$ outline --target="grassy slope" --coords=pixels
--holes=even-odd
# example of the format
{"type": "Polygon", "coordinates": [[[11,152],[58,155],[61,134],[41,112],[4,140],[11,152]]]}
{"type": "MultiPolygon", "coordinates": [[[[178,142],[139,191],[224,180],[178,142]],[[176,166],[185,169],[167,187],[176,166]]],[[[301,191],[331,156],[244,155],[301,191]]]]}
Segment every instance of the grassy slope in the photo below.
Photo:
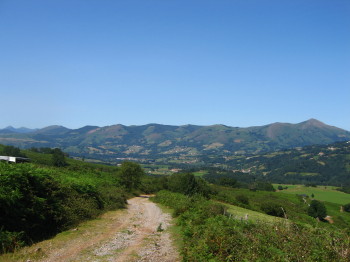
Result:
{"type": "MultiPolygon", "coordinates": [[[[266,202],[272,202],[282,206],[286,211],[288,218],[295,222],[299,222],[314,225],[316,220],[307,215],[307,209],[308,207],[300,197],[296,196],[296,193],[287,193],[282,191],[278,192],[269,192],[261,191],[253,192],[246,189],[233,189],[222,187],[217,187],[219,193],[216,198],[220,201],[223,201],[231,205],[229,211],[230,213],[237,214],[237,216],[244,217],[246,214],[253,219],[271,220],[270,216],[265,216],[260,207],[266,202]],[[235,197],[239,195],[245,195],[249,200],[249,205],[242,205],[235,197]]],[[[327,209],[327,213],[334,221],[333,226],[340,228],[346,228],[350,226],[350,213],[340,211],[341,204],[324,201],[327,209]]],[[[317,193],[325,192],[329,192],[333,193],[334,188],[328,187],[327,191],[322,191],[324,188],[317,193]]],[[[331,226],[327,223],[322,223],[322,226],[331,226]]],[[[334,193],[343,193],[341,192],[335,191],[334,193]]],[[[310,202],[309,198],[306,202],[310,202]]],[[[291,191],[293,188],[291,185],[291,191]]],[[[293,187],[297,188],[297,185],[293,187]]]]}
{"type": "Polygon", "coordinates": [[[263,212],[260,207],[265,203],[274,203],[283,207],[285,210],[289,218],[295,221],[303,222],[309,224],[311,224],[315,221],[307,215],[307,206],[300,198],[295,195],[285,194],[273,192],[262,191],[258,191],[254,192],[247,189],[217,187],[217,190],[219,190],[219,194],[216,198],[221,201],[255,211],[264,213],[263,212]],[[245,195],[249,200],[249,205],[243,205],[235,198],[239,195],[245,195]]]}
{"type": "MultiPolygon", "coordinates": [[[[305,194],[311,196],[311,194],[314,194],[314,199],[318,200],[323,201],[325,205],[327,210],[327,214],[333,218],[334,224],[339,227],[350,227],[350,213],[345,212],[341,212],[341,205],[345,204],[350,203],[350,194],[346,194],[346,193],[335,190],[336,187],[331,186],[327,186],[307,187],[303,185],[281,185],[284,186],[288,186],[288,189],[282,190],[277,193],[284,194],[288,194],[292,195],[299,194],[305,194]]],[[[276,189],[279,185],[274,185],[276,189]]]]}
{"type": "Polygon", "coordinates": [[[233,205],[227,204],[224,205],[228,208],[227,211],[231,214],[233,214],[233,217],[237,219],[244,219],[248,214],[248,220],[256,221],[260,221],[264,222],[273,223],[285,221],[285,219],[268,215],[263,213],[251,210],[233,205]]]}
{"type": "MultiPolygon", "coordinates": [[[[282,185],[284,188],[284,186],[288,186],[288,189],[282,190],[278,192],[289,194],[305,194],[310,196],[310,198],[313,193],[314,195],[314,199],[322,201],[326,201],[328,202],[340,204],[345,204],[350,203],[350,194],[346,194],[346,193],[335,190],[335,187],[329,186],[305,187],[307,186],[302,185],[282,185]]],[[[278,184],[273,185],[276,189],[280,185],[278,184]]]]}
{"type": "MultiPolygon", "coordinates": [[[[192,200],[187,200],[192,202],[190,206],[197,206],[180,212],[180,218],[185,245],[183,249],[184,261],[311,261],[349,261],[349,256],[347,252],[349,244],[349,238],[343,231],[336,228],[327,223],[319,222],[314,218],[312,225],[302,224],[300,220],[293,220],[277,219],[273,222],[274,218],[249,210],[230,205],[226,205],[231,213],[238,215],[249,214],[251,223],[239,222],[240,218],[236,219],[228,219],[222,216],[215,216],[215,210],[212,206],[203,204],[203,200],[196,202],[192,200]],[[294,221],[298,223],[288,223],[294,221]]],[[[300,197],[281,193],[255,192],[246,191],[250,201],[250,205],[257,206],[262,199],[270,198],[269,194],[275,194],[277,198],[283,199],[286,204],[286,198],[296,198],[300,203],[300,197]]],[[[170,192],[162,192],[157,200],[167,205],[181,209],[181,203],[187,199],[170,192]]],[[[228,193],[241,194],[245,191],[231,188],[222,188],[228,197],[233,195],[228,193]]],[[[296,203],[287,203],[288,207],[296,203]]]]}

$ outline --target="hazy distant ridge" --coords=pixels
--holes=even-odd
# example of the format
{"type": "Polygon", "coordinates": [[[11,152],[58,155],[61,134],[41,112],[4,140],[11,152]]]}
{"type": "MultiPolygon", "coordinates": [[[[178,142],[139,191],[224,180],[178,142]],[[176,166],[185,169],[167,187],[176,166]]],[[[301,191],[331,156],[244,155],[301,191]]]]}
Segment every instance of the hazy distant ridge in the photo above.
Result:
{"type": "Polygon", "coordinates": [[[8,128],[0,130],[0,143],[18,146],[23,148],[36,147],[59,147],[70,154],[112,159],[118,157],[137,157],[148,158],[156,156],[182,155],[187,156],[203,155],[212,152],[231,154],[255,153],[315,144],[326,144],[341,141],[350,140],[350,132],[339,128],[327,125],[315,119],[311,119],[297,124],[281,123],[275,123],[263,126],[243,128],[220,125],[203,126],[189,125],[178,126],[168,125],[152,124],[137,126],[125,126],[120,124],[102,127],[94,126],[87,126],[77,129],[71,129],[61,126],[51,126],[36,130],[25,129],[21,132],[8,128]]]}

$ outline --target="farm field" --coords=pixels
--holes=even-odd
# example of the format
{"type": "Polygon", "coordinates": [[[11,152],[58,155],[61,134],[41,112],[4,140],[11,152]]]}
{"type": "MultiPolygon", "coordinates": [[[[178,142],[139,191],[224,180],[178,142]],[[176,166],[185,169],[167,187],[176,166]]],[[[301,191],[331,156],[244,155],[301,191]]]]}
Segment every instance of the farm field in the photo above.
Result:
{"type": "Polygon", "coordinates": [[[322,201],[333,202],[331,203],[342,204],[346,204],[350,203],[350,194],[348,194],[336,190],[336,187],[330,186],[307,187],[303,185],[295,185],[277,184],[272,185],[274,186],[274,187],[277,191],[277,187],[281,185],[283,187],[289,187],[286,189],[278,191],[279,192],[289,194],[307,194],[310,198],[313,193],[314,195],[314,199],[322,201]]]}
{"type": "Polygon", "coordinates": [[[204,170],[199,170],[201,171],[194,172],[192,173],[196,176],[202,177],[204,175],[208,174],[208,171],[204,170]]]}

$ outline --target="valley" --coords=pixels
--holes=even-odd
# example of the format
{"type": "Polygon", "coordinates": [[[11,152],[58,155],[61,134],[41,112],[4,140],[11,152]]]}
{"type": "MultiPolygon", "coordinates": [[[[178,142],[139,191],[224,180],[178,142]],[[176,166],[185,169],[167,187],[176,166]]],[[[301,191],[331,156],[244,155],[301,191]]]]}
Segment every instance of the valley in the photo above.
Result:
{"type": "Polygon", "coordinates": [[[350,1],[304,1],[108,1],[64,0],[56,1],[0,0],[1,55],[0,64],[1,107],[0,128],[0,262],[318,262],[350,262],[350,66],[350,1]]]}

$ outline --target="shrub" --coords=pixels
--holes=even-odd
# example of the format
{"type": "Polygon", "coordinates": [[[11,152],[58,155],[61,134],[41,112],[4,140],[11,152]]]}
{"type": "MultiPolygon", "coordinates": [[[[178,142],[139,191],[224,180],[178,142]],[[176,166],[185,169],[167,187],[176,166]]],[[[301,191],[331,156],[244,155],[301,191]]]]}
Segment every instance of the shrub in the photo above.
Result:
{"type": "Polygon", "coordinates": [[[200,178],[196,178],[193,174],[189,173],[177,173],[179,174],[174,174],[169,177],[168,185],[168,189],[173,192],[181,193],[188,196],[192,196],[196,194],[199,194],[207,198],[209,198],[211,191],[209,187],[206,182],[202,179],[200,178]]]}
{"type": "Polygon", "coordinates": [[[65,154],[58,148],[54,148],[52,152],[52,165],[58,167],[63,167],[68,165],[65,159],[65,154]]]}
{"type": "Polygon", "coordinates": [[[87,219],[93,218],[100,214],[105,210],[119,208],[125,206],[126,200],[124,191],[119,188],[117,183],[112,183],[111,174],[98,173],[97,171],[93,172],[82,172],[69,170],[65,168],[46,168],[38,167],[33,164],[26,164],[16,165],[5,163],[0,163],[0,244],[3,251],[10,251],[23,243],[27,244],[47,238],[80,222],[87,219]]]}
{"type": "Polygon", "coordinates": [[[343,208],[345,212],[350,212],[350,203],[345,205],[344,204],[343,208]]]}
{"type": "Polygon", "coordinates": [[[252,223],[239,221],[222,216],[217,216],[206,219],[202,225],[195,225],[188,223],[183,226],[183,232],[191,232],[191,234],[184,234],[184,244],[182,252],[184,257],[184,261],[344,261],[349,261],[350,257],[350,253],[342,251],[350,249],[350,241],[349,237],[341,233],[324,230],[316,230],[291,223],[287,225],[283,223],[267,224],[259,222],[252,223]]]}
{"type": "Polygon", "coordinates": [[[308,209],[308,215],[312,217],[321,219],[322,221],[327,215],[327,211],[325,206],[324,203],[321,202],[317,200],[312,200],[308,209]]]}
{"type": "Polygon", "coordinates": [[[240,194],[241,195],[237,195],[236,198],[237,201],[245,205],[249,205],[249,199],[246,195],[240,194]]]}
{"type": "Polygon", "coordinates": [[[275,203],[274,203],[266,202],[268,203],[263,203],[261,206],[261,210],[267,214],[273,216],[280,217],[284,217],[283,207],[282,206],[275,203]]]}
{"type": "Polygon", "coordinates": [[[24,246],[23,235],[24,235],[23,232],[15,232],[3,231],[0,227],[0,254],[3,253],[8,252],[12,252],[17,249],[23,246],[24,246]]]}
{"type": "MultiPolygon", "coordinates": [[[[329,229],[313,228],[302,223],[295,224],[291,221],[279,223],[268,223],[236,220],[222,215],[224,210],[222,206],[207,200],[200,196],[192,197],[188,197],[181,194],[167,191],[160,191],[154,199],[167,206],[179,208],[181,206],[186,207],[179,214],[178,224],[182,233],[183,243],[181,252],[183,255],[183,261],[211,261],[215,262],[224,261],[343,261],[341,262],[350,261],[350,242],[349,236],[345,233],[329,229]]],[[[269,203],[273,210],[282,211],[281,206],[274,203],[269,203]]]]}
{"type": "Polygon", "coordinates": [[[3,146],[2,150],[1,148],[0,150],[0,154],[3,155],[19,157],[26,157],[26,155],[21,152],[19,148],[12,146],[3,146]]]}
{"type": "Polygon", "coordinates": [[[130,191],[139,187],[141,182],[141,179],[144,175],[144,171],[141,166],[137,163],[132,162],[128,161],[124,161],[126,162],[123,162],[118,173],[121,185],[123,185],[126,189],[130,191]]]}

